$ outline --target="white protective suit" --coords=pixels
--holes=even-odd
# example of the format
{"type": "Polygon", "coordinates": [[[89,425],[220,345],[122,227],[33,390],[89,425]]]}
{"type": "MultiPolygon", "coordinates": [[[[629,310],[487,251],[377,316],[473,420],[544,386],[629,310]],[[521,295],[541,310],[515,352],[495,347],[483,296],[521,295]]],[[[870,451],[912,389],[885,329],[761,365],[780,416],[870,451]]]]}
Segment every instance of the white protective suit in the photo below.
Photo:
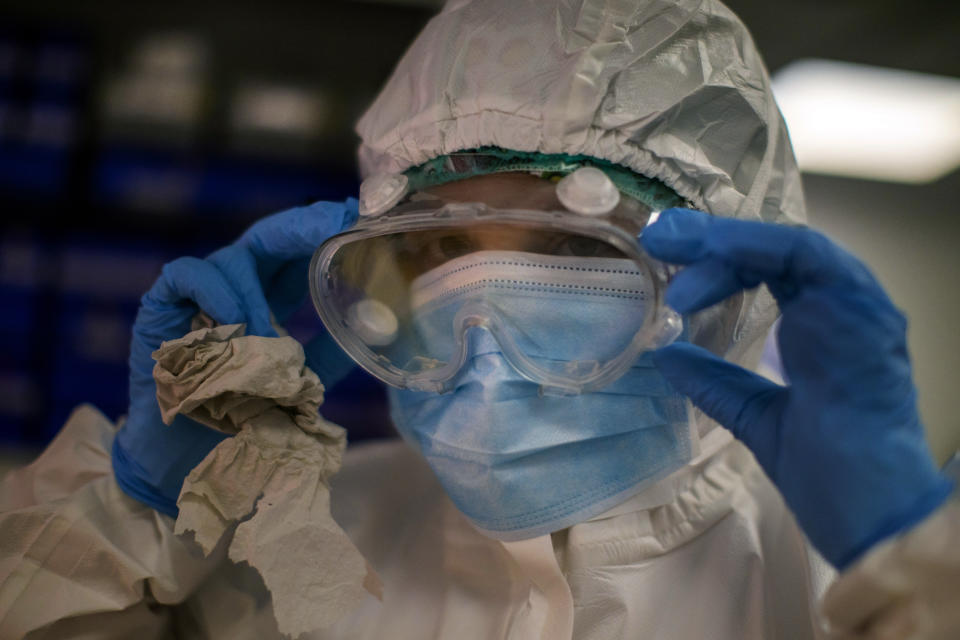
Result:
{"type": "MultiPolygon", "coordinates": [[[[812,553],[778,494],[748,453],[729,433],[699,416],[702,454],[685,467],[605,514],[548,536],[509,544],[484,538],[455,510],[422,460],[398,441],[349,448],[331,489],[332,512],[383,582],[382,600],[370,595],[336,624],[310,638],[603,639],[609,638],[746,640],[829,637],[822,629],[822,609],[839,638],[958,638],[960,546],[950,543],[960,525],[960,506],[954,500],[909,533],[878,546],[837,581],[819,604],[832,573],[812,553]]],[[[722,215],[781,222],[804,219],[799,173],[761,61],[744,26],[717,0],[453,0],[416,40],[359,127],[363,173],[399,171],[449,152],[492,145],[514,150],[587,155],[615,162],[667,184],[698,207],[722,215]]],[[[0,640],[30,632],[29,638],[276,637],[269,593],[257,574],[226,559],[222,547],[205,560],[192,540],[173,535],[174,521],[122,494],[111,476],[109,452],[114,426],[92,408],[82,407],[37,462],[7,479],[0,494],[0,640]]],[[[753,364],[776,312],[769,295],[748,293],[702,314],[693,322],[691,339],[743,365],[753,364]]]]}

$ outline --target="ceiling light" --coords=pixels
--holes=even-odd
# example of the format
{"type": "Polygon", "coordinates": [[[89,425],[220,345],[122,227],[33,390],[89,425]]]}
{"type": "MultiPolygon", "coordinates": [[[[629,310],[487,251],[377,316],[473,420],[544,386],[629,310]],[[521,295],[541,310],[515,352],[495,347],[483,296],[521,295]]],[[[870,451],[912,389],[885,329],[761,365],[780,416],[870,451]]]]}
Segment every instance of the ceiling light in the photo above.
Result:
{"type": "Polygon", "coordinates": [[[800,167],[804,171],[889,181],[919,183],[933,181],[960,166],[960,80],[944,77],[824,60],[804,60],[790,64],[773,76],[773,93],[783,113],[800,167]]]}

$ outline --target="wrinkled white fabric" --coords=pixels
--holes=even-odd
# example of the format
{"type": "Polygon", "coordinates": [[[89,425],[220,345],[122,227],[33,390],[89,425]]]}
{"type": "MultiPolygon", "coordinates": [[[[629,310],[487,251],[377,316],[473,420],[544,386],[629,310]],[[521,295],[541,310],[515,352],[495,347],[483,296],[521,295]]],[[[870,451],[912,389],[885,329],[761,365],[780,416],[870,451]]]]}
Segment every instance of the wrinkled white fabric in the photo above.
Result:
{"type": "MultiPolygon", "coordinates": [[[[699,208],[717,215],[776,222],[804,221],[805,211],[799,174],[781,115],[774,102],[767,73],[745,26],[719,0],[451,0],[415,40],[356,129],[362,140],[359,155],[362,174],[399,172],[443,154],[491,145],[517,151],[585,155],[617,163],[647,177],[658,179],[699,208]]],[[[762,287],[695,315],[688,323],[689,341],[751,368],[759,357],[763,340],[778,313],[771,297],[762,287]]],[[[715,425],[700,413],[697,428],[703,434],[715,425]]]]}
{"type": "MultiPolygon", "coordinates": [[[[480,536],[455,509],[421,459],[399,441],[360,445],[346,453],[342,471],[333,479],[333,515],[383,578],[383,598],[368,595],[357,610],[339,626],[303,639],[546,639],[606,640],[610,638],[752,640],[821,638],[816,605],[832,575],[811,556],[791,516],[750,455],[723,430],[714,430],[704,442],[704,455],[650,489],[603,515],[560,532],[510,546],[480,536]]],[[[227,561],[225,544],[205,560],[197,544],[173,534],[174,521],[124,495],[112,478],[108,451],[116,428],[94,409],[82,406],[36,463],[8,475],[0,485],[0,638],[45,638],[279,638],[268,590],[254,569],[227,561]]],[[[955,614],[960,573],[955,542],[958,510],[956,501],[907,534],[874,550],[835,583],[825,606],[837,629],[859,621],[899,619],[903,612],[919,606],[938,635],[842,635],[843,640],[904,637],[922,640],[959,637],[955,614]]]]}
{"type": "Polygon", "coordinates": [[[306,367],[302,346],[291,337],[271,338],[245,335],[244,324],[200,328],[179,339],[165,342],[152,355],[156,363],[153,373],[162,417],[168,424],[180,413],[234,437],[223,440],[188,474],[178,499],[179,514],[174,531],[177,535],[190,532],[208,555],[229,530],[232,534],[228,555],[234,563],[245,563],[257,570],[271,594],[279,630],[292,637],[331,625],[352,609],[370,590],[377,591],[377,582],[362,556],[330,515],[328,479],[339,470],[346,441],[345,430],[323,419],[317,410],[323,399],[323,387],[317,375],[306,367]]]}
{"type": "Polygon", "coordinates": [[[772,97],[766,71],[746,27],[718,0],[452,0],[428,25],[405,54],[382,92],[358,124],[362,174],[399,172],[443,154],[485,146],[515,150],[590,156],[615,162],[648,177],[657,178],[697,205],[717,214],[774,221],[805,216],[800,181],[784,124],[772,97]]]}
{"type": "Polygon", "coordinates": [[[715,430],[704,440],[705,455],[653,487],[607,513],[552,535],[525,541],[523,549],[480,537],[444,496],[419,458],[391,443],[358,447],[334,482],[334,514],[385,580],[384,602],[370,602],[328,638],[571,638],[595,640],[611,638],[753,640],[775,638],[818,639],[814,612],[817,595],[822,589],[808,568],[805,542],[776,492],[746,451],[723,430],[715,430]],[[400,475],[409,479],[409,495],[400,487],[386,487],[384,479],[400,475]],[[349,500],[353,492],[377,496],[376,500],[349,500]],[[566,587],[560,590],[553,577],[562,574],[566,587]]]}
{"type": "MultiPolygon", "coordinates": [[[[815,590],[806,567],[804,542],[780,500],[747,453],[719,429],[704,442],[708,454],[617,509],[554,535],[506,545],[479,535],[447,499],[427,466],[400,441],[358,446],[346,454],[342,471],[332,479],[333,515],[383,578],[383,600],[368,595],[356,611],[334,628],[305,638],[485,638],[599,639],[608,637],[754,639],[776,637],[814,639],[812,610],[815,590]]],[[[220,548],[217,563],[203,558],[198,546],[173,534],[173,521],[125,496],[112,481],[107,453],[115,428],[93,409],[81,409],[63,429],[58,443],[30,468],[15,473],[3,483],[3,573],[0,577],[0,604],[20,602],[21,608],[0,607],[0,630],[37,628],[66,614],[56,628],[87,631],[91,638],[129,637],[113,629],[150,628],[154,638],[279,638],[268,590],[255,571],[227,560],[220,548]],[[45,571],[63,575],[55,590],[68,608],[46,607],[51,585],[15,580],[24,570],[24,551],[32,548],[31,536],[10,536],[10,520],[29,510],[63,511],[67,505],[78,513],[100,512],[96,519],[82,519],[85,533],[83,546],[47,544],[59,552],[45,557],[45,571]],[[36,492],[58,467],[71,467],[79,450],[93,458],[85,473],[61,476],[54,501],[34,505],[36,492]],[[84,556],[113,567],[109,572],[69,573],[84,556]],[[93,502],[87,487],[100,486],[103,497],[93,502]],[[141,576],[132,589],[127,575],[141,576]]],[[[66,637],[67,633],[44,631],[30,637],[66,637]]]]}
{"type": "Polygon", "coordinates": [[[167,638],[175,616],[170,606],[186,601],[223,562],[227,546],[218,547],[207,558],[196,544],[173,534],[173,520],[126,495],[114,481],[109,454],[116,427],[91,406],[80,406],[55,439],[33,464],[8,474],[0,486],[0,639],[85,637],[110,639],[143,638],[167,638]]]}
{"type": "Polygon", "coordinates": [[[960,496],[955,494],[944,506],[904,536],[883,542],[843,574],[830,588],[823,603],[823,609],[831,625],[832,638],[839,640],[946,640],[960,637],[960,529],[960,496]]]}

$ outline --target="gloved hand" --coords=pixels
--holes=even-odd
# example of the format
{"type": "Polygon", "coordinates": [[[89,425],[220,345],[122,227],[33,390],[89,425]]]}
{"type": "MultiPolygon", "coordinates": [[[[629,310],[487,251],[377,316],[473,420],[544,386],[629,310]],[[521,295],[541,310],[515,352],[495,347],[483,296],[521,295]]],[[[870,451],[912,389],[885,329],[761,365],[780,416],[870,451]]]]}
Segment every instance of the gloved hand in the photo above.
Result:
{"type": "Polygon", "coordinates": [[[694,312],[764,282],[776,298],[783,316],[777,337],[789,386],[782,387],[687,343],[676,343],[653,353],[655,364],[675,387],[747,445],[782,494],[816,549],[841,570],[879,541],[913,526],[942,504],[952,489],[952,483],[938,472],[927,447],[918,414],[905,337],[906,321],[864,265],[823,236],[809,229],[720,218],[691,210],[665,210],[640,238],[648,254],[669,263],[684,265],[667,290],[666,302],[680,313],[694,312]]]}
{"type": "MultiPolygon", "coordinates": [[[[115,438],[112,453],[116,481],[126,493],[164,513],[176,517],[176,502],[185,477],[226,435],[179,415],[170,426],[163,424],[157,402],[151,353],[164,341],[181,337],[190,331],[192,319],[201,309],[219,324],[246,323],[248,335],[277,336],[270,319],[271,311],[280,324],[302,304],[307,294],[309,261],[316,247],[331,236],[352,225],[357,217],[357,201],[351,198],[343,203],[318,202],[310,206],[292,209],[258,221],[233,244],[215,252],[206,259],[183,257],[164,266],[159,278],[144,296],[133,327],[130,358],[130,402],[127,420],[115,438]]],[[[325,333],[305,348],[308,363],[325,383],[351,365],[325,333]]]]}

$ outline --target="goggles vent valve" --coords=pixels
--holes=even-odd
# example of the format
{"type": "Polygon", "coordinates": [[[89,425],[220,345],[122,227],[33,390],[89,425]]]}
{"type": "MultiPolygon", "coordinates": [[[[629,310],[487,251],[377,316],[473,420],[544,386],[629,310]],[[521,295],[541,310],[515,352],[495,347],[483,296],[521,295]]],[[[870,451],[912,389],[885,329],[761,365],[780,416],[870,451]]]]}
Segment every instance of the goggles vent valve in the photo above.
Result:
{"type": "Polygon", "coordinates": [[[557,183],[556,194],[561,203],[570,211],[588,216],[600,216],[609,213],[616,207],[620,200],[620,192],[609,177],[602,171],[594,167],[581,167],[565,177],[557,183]]]}
{"type": "Polygon", "coordinates": [[[375,299],[366,298],[351,305],[347,313],[347,325],[367,344],[373,346],[385,346],[390,344],[396,339],[398,330],[398,321],[396,316],[387,305],[375,299]]]}
{"type": "Polygon", "coordinates": [[[404,174],[376,174],[369,177],[362,182],[359,193],[359,215],[364,216],[376,216],[386,212],[398,204],[407,195],[409,180],[404,174]]]}

